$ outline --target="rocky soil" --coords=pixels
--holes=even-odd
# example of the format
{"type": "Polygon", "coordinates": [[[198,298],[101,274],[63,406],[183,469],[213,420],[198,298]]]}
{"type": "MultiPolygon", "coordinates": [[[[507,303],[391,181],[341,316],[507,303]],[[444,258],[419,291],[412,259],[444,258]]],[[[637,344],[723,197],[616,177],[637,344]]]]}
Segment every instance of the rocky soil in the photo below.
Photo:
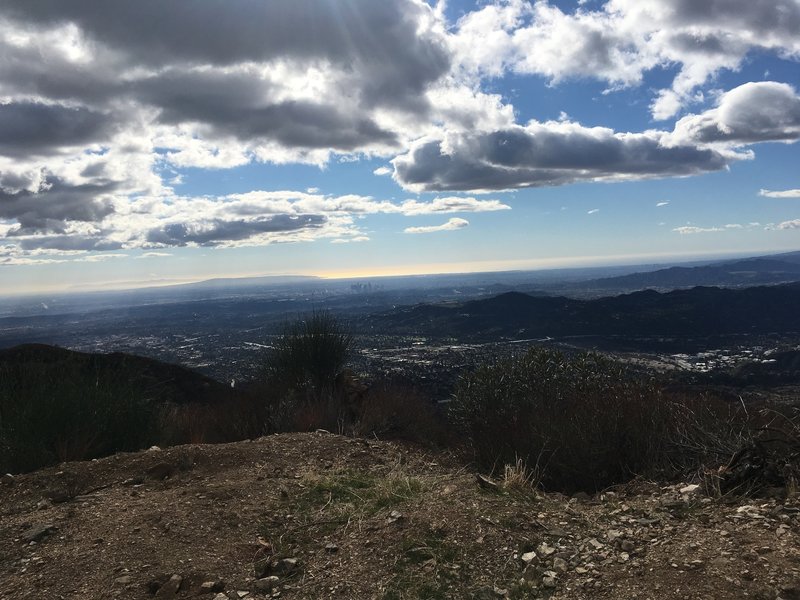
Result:
{"type": "Polygon", "coordinates": [[[523,486],[483,479],[450,457],[401,444],[353,439],[322,433],[274,435],[249,442],[156,449],[83,463],[74,463],[0,480],[0,599],[130,599],[205,598],[209,600],[285,598],[410,599],[414,598],[691,599],[800,599],[800,503],[795,499],[704,498],[698,487],[688,484],[665,486],[641,482],[590,497],[533,494],[523,486]]]}

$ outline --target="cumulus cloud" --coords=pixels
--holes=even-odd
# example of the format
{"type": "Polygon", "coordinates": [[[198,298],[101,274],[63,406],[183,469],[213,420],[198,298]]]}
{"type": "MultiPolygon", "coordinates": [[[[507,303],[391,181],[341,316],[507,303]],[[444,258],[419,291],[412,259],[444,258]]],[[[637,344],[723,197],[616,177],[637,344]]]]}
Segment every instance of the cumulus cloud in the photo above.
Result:
{"type": "Polygon", "coordinates": [[[800,139],[800,98],[792,86],[784,83],[765,81],[767,82],[749,82],[722,94],[717,107],[696,115],[687,116],[677,122],[672,136],[676,143],[717,144],[742,145],[768,141],[794,142],[800,139]]]}
{"type": "Polygon", "coordinates": [[[684,145],[668,145],[668,134],[664,132],[618,133],[603,127],[585,127],[577,123],[564,121],[543,123],[535,122],[498,131],[446,135],[443,139],[424,139],[412,146],[409,152],[394,159],[395,180],[407,189],[415,191],[443,191],[448,190],[477,191],[561,185],[584,181],[616,181],[661,177],[694,175],[719,170],[725,167],[731,159],[716,150],[684,145]]]}
{"type": "MultiPolygon", "coordinates": [[[[256,246],[282,242],[304,242],[327,239],[335,243],[363,242],[369,239],[354,217],[375,214],[411,216],[508,210],[509,206],[495,199],[477,199],[473,197],[439,197],[427,202],[416,199],[394,202],[358,195],[331,196],[317,192],[281,190],[274,191],[256,190],[250,192],[216,197],[144,196],[128,199],[114,199],[104,214],[87,215],[87,222],[58,219],[56,213],[42,223],[25,222],[26,227],[0,223],[0,232],[7,243],[6,254],[18,257],[39,255],[47,253],[59,256],[69,253],[107,252],[122,249],[162,249],[187,246],[208,247],[256,246]]],[[[139,259],[170,255],[161,251],[145,252],[139,259]]],[[[63,202],[54,207],[69,208],[63,202]]]]}
{"type": "Polygon", "coordinates": [[[671,131],[621,132],[572,122],[565,114],[558,121],[517,124],[509,99],[486,90],[486,79],[512,73],[542,75],[554,84],[573,77],[600,78],[614,88],[640,84],[649,69],[675,66],[679,72],[669,88],[658,92],[652,109],[658,118],[686,107],[718,70],[737,68],[751,50],[770,51],[790,59],[799,57],[797,0],[737,0],[698,3],[687,0],[610,0],[595,10],[588,3],[569,13],[546,1],[504,0],[482,6],[453,24],[444,22],[443,4],[412,0],[390,2],[303,0],[288,3],[245,0],[234,7],[226,0],[144,0],[127,3],[69,3],[58,0],[7,0],[0,5],[0,233],[17,258],[49,260],[33,252],[109,252],[119,249],[250,245],[318,239],[356,241],[365,237],[356,217],[379,213],[411,216],[509,210],[501,200],[451,196],[391,201],[356,195],[329,196],[317,192],[258,191],[219,197],[183,197],[171,189],[180,183],[177,167],[228,168],[259,162],[326,164],[333,160],[394,159],[373,173],[391,176],[408,191],[482,192],[594,181],[621,181],[708,173],[753,155],[748,145],[764,141],[792,142],[800,138],[800,100],[792,86],[775,82],[750,83],[720,95],[714,108],[683,117],[671,131]]]}
{"type": "Polygon", "coordinates": [[[377,122],[378,112],[425,115],[431,110],[426,93],[450,71],[451,58],[442,26],[431,8],[420,0],[380,3],[358,0],[345,4],[320,0],[279,3],[249,0],[233,8],[225,0],[160,2],[147,0],[120,7],[108,3],[71,5],[53,0],[34,3],[12,0],[0,6],[0,37],[5,61],[0,67],[1,90],[40,96],[58,102],[79,102],[89,106],[139,108],[160,124],[191,126],[195,137],[222,141],[230,137],[258,146],[349,151],[395,145],[396,134],[377,122]]]}
{"type": "Polygon", "coordinates": [[[721,170],[734,161],[752,158],[753,152],[746,146],[767,141],[791,143],[800,139],[800,97],[790,85],[776,82],[749,82],[722,94],[715,108],[679,119],[672,131],[649,130],[641,133],[624,133],[601,127],[589,127],[567,120],[542,122],[532,121],[525,126],[518,125],[492,131],[450,133],[438,138],[424,138],[412,145],[409,151],[393,160],[395,180],[405,188],[416,191],[442,191],[447,190],[478,191],[561,185],[584,181],[616,181],[694,175],[721,170]]]}
{"type": "Polygon", "coordinates": [[[645,74],[656,68],[675,66],[679,68],[670,87],[657,91],[651,106],[654,117],[665,120],[698,98],[697,89],[722,70],[736,70],[750,53],[758,51],[772,52],[787,58],[800,57],[800,4],[794,0],[737,0],[698,2],[694,0],[609,0],[594,10],[581,5],[573,12],[567,12],[545,0],[531,3],[520,0],[508,0],[491,4],[464,16],[458,23],[452,44],[459,64],[468,70],[496,77],[508,71],[545,76],[554,84],[568,78],[589,77],[607,82],[611,89],[640,84],[645,74]]]}
{"type": "Polygon", "coordinates": [[[790,220],[779,223],[776,227],[779,230],[787,230],[800,229],[800,219],[793,219],[795,220],[790,220]]]}
{"type": "Polygon", "coordinates": [[[800,198],[800,189],[778,190],[772,190],[762,189],[758,192],[760,196],[772,198],[800,198]]]}
{"type": "Polygon", "coordinates": [[[218,219],[204,222],[182,223],[174,223],[149,231],[145,240],[151,244],[169,246],[185,246],[191,243],[200,246],[212,246],[249,239],[260,234],[292,232],[304,229],[318,228],[325,224],[326,218],[321,215],[276,215],[271,217],[251,219],[228,220],[218,219]]]}
{"type": "Polygon", "coordinates": [[[404,229],[404,233],[411,234],[417,234],[432,233],[444,231],[451,231],[465,228],[470,225],[468,220],[461,218],[451,218],[444,224],[433,226],[423,226],[409,227],[404,229]]]}

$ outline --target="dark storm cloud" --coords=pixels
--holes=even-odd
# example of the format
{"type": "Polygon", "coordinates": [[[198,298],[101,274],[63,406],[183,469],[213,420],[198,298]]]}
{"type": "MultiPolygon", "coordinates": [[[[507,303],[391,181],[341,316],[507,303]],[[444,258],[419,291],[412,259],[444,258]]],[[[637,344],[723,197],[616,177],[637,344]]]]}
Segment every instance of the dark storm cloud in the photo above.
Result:
{"type": "Polygon", "coordinates": [[[465,134],[448,138],[446,145],[442,140],[427,141],[394,160],[395,178],[404,187],[423,191],[467,190],[492,190],[527,187],[554,186],[583,181],[637,179],[689,175],[718,170],[726,167],[727,161],[719,152],[687,146],[667,147],[661,144],[659,134],[616,134],[606,129],[582,127],[578,125],[545,123],[487,133],[465,134]]]}
{"type": "Polygon", "coordinates": [[[73,234],[69,235],[42,235],[20,240],[19,247],[25,251],[36,250],[73,251],[104,251],[117,250],[122,248],[122,244],[106,240],[98,236],[91,236],[73,234]]]}
{"type": "Polygon", "coordinates": [[[198,224],[174,223],[148,232],[147,239],[148,243],[170,246],[184,246],[191,243],[203,246],[213,246],[226,242],[244,240],[259,234],[270,233],[282,233],[293,232],[305,229],[315,229],[321,227],[328,221],[324,215],[278,215],[273,217],[253,220],[231,220],[215,219],[208,223],[198,224]]]}
{"type": "Polygon", "coordinates": [[[39,103],[20,102],[0,105],[0,154],[16,158],[34,155],[51,154],[55,148],[92,143],[109,135],[113,128],[113,124],[109,116],[83,108],[71,108],[58,105],[47,105],[39,103]]]}
{"type": "Polygon", "coordinates": [[[395,134],[382,129],[371,120],[355,111],[344,111],[329,104],[295,100],[270,103],[267,99],[271,90],[263,82],[244,74],[231,74],[216,72],[171,72],[143,81],[137,85],[134,92],[142,101],[161,108],[159,119],[162,123],[173,124],[196,122],[208,125],[216,135],[233,136],[241,140],[272,139],[288,147],[317,148],[329,148],[346,151],[377,142],[391,144],[396,142],[395,134]]]}
{"type": "Polygon", "coordinates": [[[45,27],[73,23],[91,40],[124,57],[130,65],[167,66],[174,64],[227,66],[241,63],[288,59],[329,64],[356,73],[364,88],[364,101],[370,105],[418,105],[417,96],[426,86],[446,73],[451,62],[443,38],[419,31],[420,20],[431,16],[431,9],[425,3],[412,0],[377,2],[373,0],[294,0],[287,2],[256,0],[206,0],[199,2],[192,0],[138,0],[134,2],[64,2],[60,0],[7,0],[0,9],[0,13],[22,23],[45,27]]]}
{"type": "Polygon", "coordinates": [[[0,219],[16,220],[20,226],[8,235],[25,235],[42,232],[65,233],[67,221],[98,222],[115,211],[110,200],[97,198],[102,195],[112,193],[117,186],[111,183],[99,184],[87,184],[71,186],[57,179],[49,179],[47,187],[38,192],[23,191],[13,194],[0,191],[0,219]]]}

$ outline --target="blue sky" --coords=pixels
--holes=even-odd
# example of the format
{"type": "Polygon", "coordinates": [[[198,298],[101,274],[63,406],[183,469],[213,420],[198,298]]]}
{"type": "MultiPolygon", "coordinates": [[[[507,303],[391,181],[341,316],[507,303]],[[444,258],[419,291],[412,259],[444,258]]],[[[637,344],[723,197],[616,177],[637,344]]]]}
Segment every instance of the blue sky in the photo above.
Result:
{"type": "Polygon", "coordinates": [[[306,0],[292,3],[192,1],[93,4],[10,0],[0,12],[0,190],[0,293],[130,286],[213,277],[296,273],[332,276],[495,270],[666,261],[674,259],[800,249],[800,39],[799,0],[732,0],[726,3],[642,0],[571,2],[461,2],[306,0]]]}

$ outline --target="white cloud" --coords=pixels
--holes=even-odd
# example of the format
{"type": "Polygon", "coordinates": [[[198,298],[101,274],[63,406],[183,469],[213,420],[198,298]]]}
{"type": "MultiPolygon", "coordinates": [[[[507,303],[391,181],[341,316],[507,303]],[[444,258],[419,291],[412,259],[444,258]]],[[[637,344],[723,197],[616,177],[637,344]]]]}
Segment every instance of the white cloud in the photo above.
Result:
{"type": "Polygon", "coordinates": [[[800,189],[793,189],[776,191],[774,190],[761,189],[758,194],[761,196],[773,198],[800,198],[800,189]]]}
{"type": "Polygon", "coordinates": [[[738,146],[768,141],[794,142],[800,139],[800,98],[792,86],[784,83],[767,81],[745,83],[721,95],[717,106],[700,114],[687,116],[678,121],[671,136],[671,143],[728,146],[738,146]]]}
{"type": "Polygon", "coordinates": [[[12,225],[5,226],[6,255],[18,257],[39,255],[43,252],[62,257],[66,251],[78,254],[125,249],[158,249],[141,255],[136,258],[152,258],[171,255],[159,249],[186,246],[221,247],[256,246],[282,242],[306,242],[325,239],[338,243],[368,241],[368,237],[353,217],[374,214],[392,214],[400,216],[412,216],[509,210],[509,206],[495,199],[477,199],[473,197],[439,197],[429,201],[411,199],[398,203],[357,195],[334,196],[304,191],[278,190],[274,191],[256,190],[250,192],[216,197],[154,196],[114,199],[107,214],[102,215],[95,224],[72,224],[62,233],[56,234],[22,230],[12,225]]]}
{"type": "Polygon", "coordinates": [[[720,226],[705,227],[691,226],[685,226],[674,228],[673,231],[682,234],[682,235],[691,234],[712,233],[717,232],[741,230],[751,230],[759,226],[759,223],[749,223],[745,225],[736,223],[731,223],[720,226]]]}
{"type": "Polygon", "coordinates": [[[668,201],[662,201],[657,203],[656,202],[656,207],[661,207],[669,205],[671,203],[668,201]]]}
{"type": "Polygon", "coordinates": [[[599,213],[600,211],[600,209],[596,208],[595,209],[591,209],[586,213],[590,215],[599,213]]]}
{"type": "Polygon", "coordinates": [[[336,238],[330,241],[334,244],[352,243],[365,242],[370,241],[370,237],[363,235],[354,236],[349,238],[336,238]]]}
{"type": "Polygon", "coordinates": [[[404,229],[404,233],[411,234],[417,234],[432,233],[444,231],[451,231],[465,228],[469,225],[469,221],[461,218],[451,218],[444,224],[436,226],[425,226],[409,227],[404,229]]]}
{"type": "Polygon", "coordinates": [[[451,44],[459,65],[471,72],[496,77],[508,71],[545,76],[554,84],[568,78],[589,77],[607,82],[611,89],[641,84],[645,74],[654,69],[674,65],[679,69],[670,87],[656,92],[650,109],[656,119],[667,119],[698,98],[698,89],[723,70],[737,70],[750,53],[764,50],[789,59],[800,57],[800,4],[795,0],[728,0],[724,2],[687,0],[609,0],[593,11],[582,6],[573,12],[565,12],[547,0],[530,3],[519,0],[509,0],[490,4],[463,17],[458,23],[451,44]]]}
{"type": "Polygon", "coordinates": [[[720,232],[726,229],[719,227],[707,227],[687,226],[683,226],[672,229],[676,232],[682,235],[695,234],[715,232],[720,232]]]}
{"type": "Polygon", "coordinates": [[[391,169],[385,166],[382,166],[375,169],[374,168],[373,174],[379,176],[384,176],[389,175],[393,172],[392,171],[391,169]]]}
{"type": "Polygon", "coordinates": [[[793,219],[795,220],[790,220],[779,223],[776,227],[779,230],[787,230],[800,229],[800,219],[793,219]]]}
{"type": "Polygon", "coordinates": [[[407,200],[402,203],[399,208],[403,215],[410,216],[443,213],[484,212],[488,212],[504,210],[510,210],[511,207],[502,203],[498,200],[490,199],[480,200],[473,197],[438,197],[429,202],[423,202],[416,200],[407,200]]]}

